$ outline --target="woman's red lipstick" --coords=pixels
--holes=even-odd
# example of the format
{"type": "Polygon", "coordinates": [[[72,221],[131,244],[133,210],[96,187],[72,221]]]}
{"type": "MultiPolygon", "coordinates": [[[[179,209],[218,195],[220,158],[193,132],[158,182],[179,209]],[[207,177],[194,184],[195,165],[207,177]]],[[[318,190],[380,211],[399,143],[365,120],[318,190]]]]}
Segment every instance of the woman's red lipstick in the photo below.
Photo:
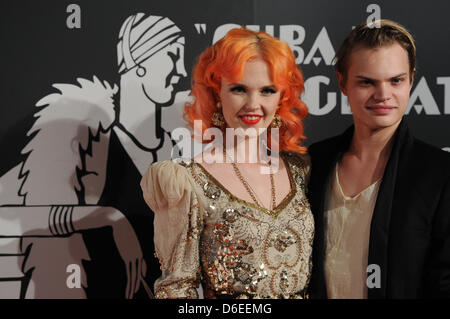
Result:
{"type": "Polygon", "coordinates": [[[242,121],[246,124],[250,125],[254,125],[258,123],[261,119],[262,117],[261,115],[249,114],[244,114],[239,116],[242,121]],[[249,119],[252,118],[254,119],[249,119]]]}

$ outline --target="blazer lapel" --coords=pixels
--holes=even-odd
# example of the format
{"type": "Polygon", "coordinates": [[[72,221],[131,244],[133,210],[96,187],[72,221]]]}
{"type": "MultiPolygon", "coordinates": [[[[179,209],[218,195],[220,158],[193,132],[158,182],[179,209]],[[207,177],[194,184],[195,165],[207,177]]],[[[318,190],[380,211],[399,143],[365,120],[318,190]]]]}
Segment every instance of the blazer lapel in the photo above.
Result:
{"type": "Polygon", "coordinates": [[[368,265],[375,265],[379,266],[380,274],[380,287],[368,288],[368,299],[373,298],[378,299],[387,297],[388,281],[387,282],[388,266],[388,258],[389,228],[394,198],[395,188],[401,154],[409,133],[407,127],[405,120],[402,120],[397,130],[391,154],[386,166],[382,181],[379,189],[371,223],[370,233],[368,265]]]}

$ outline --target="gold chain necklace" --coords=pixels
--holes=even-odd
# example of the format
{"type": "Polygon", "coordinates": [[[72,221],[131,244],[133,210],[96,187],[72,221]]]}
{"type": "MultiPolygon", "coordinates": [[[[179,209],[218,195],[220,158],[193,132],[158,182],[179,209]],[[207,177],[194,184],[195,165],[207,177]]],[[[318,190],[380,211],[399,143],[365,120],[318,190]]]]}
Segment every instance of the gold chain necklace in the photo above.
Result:
{"type": "MultiPolygon", "coordinates": [[[[264,207],[261,202],[262,201],[258,201],[256,193],[244,178],[241,173],[241,172],[237,166],[234,162],[233,159],[230,158],[226,152],[225,148],[223,148],[223,153],[225,157],[227,157],[231,160],[231,164],[237,176],[250,196],[254,202],[256,204],[259,206],[264,207]]],[[[272,205],[271,210],[275,209],[276,201],[275,186],[273,173],[271,167],[270,168],[270,179],[271,185],[272,205]]]]}

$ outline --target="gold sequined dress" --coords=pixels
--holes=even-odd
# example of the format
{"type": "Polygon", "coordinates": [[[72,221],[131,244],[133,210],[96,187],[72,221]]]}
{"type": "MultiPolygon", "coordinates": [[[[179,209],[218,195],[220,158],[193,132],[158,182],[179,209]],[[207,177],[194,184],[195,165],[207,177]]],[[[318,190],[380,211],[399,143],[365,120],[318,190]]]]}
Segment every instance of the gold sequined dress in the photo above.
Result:
{"type": "Polygon", "coordinates": [[[165,161],[152,164],[142,179],[141,185],[145,200],[155,213],[154,225],[156,254],[161,263],[162,275],[155,283],[155,294],[157,298],[198,298],[197,288],[201,282],[205,291],[213,291],[217,297],[223,296],[237,298],[303,298],[310,279],[312,244],[314,233],[314,221],[305,193],[305,187],[309,174],[309,156],[282,152],[281,157],[286,165],[291,186],[290,192],[274,210],[268,210],[235,197],[198,163],[186,161],[177,162],[165,161]]]}

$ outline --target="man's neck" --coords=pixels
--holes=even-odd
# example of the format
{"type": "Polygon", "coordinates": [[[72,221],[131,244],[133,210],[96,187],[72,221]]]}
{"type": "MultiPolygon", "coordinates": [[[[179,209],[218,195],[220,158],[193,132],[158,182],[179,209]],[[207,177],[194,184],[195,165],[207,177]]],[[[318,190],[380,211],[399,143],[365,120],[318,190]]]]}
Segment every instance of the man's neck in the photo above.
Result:
{"type": "Polygon", "coordinates": [[[364,125],[359,125],[355,122],[355,129],[350,148],[348,152],[349,153],[355,156],[362,161],[366,161],[377,160],[381,158],[389,158],[392,149],[395,133],[400,123],[399,122],[391,126],[379,129],[371,129],[364,125]]]}

